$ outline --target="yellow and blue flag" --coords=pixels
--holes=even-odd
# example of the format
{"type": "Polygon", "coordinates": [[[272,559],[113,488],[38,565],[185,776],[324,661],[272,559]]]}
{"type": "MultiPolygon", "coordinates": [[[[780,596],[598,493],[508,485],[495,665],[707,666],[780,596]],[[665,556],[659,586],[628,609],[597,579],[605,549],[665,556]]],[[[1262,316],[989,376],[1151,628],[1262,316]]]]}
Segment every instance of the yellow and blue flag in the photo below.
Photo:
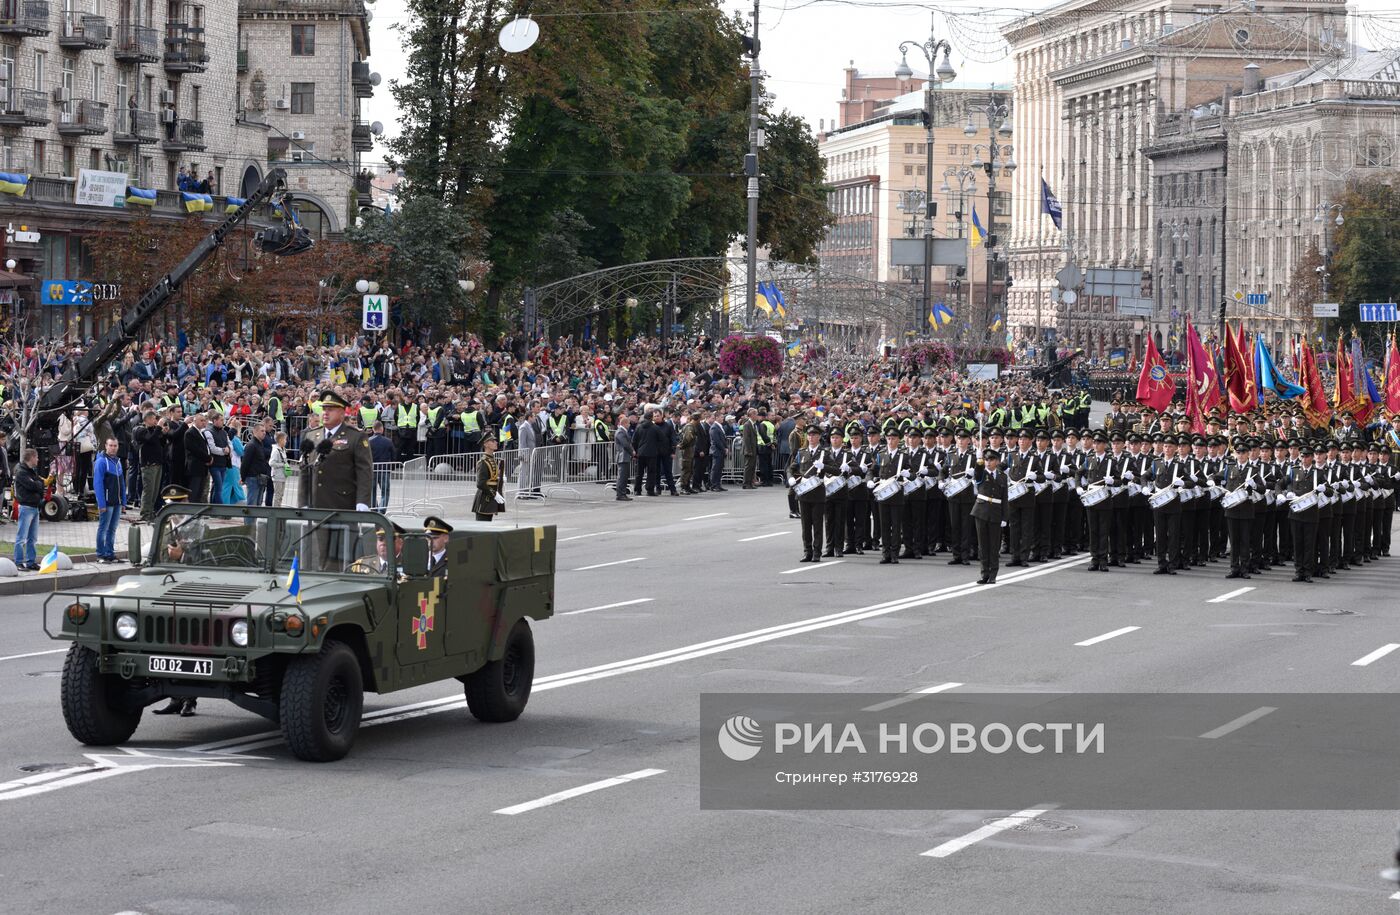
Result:
{"type": "Polygon", "coordinates": [[[56,544],[47,555],[45,555],[40,565],[40,574],[57,574],[60,552],[56,544]]]}
{"type": "Polygon", "coordinates": [[[800,341],[795,341],[787,344],[786,349],[787,355],[794,356],[800,355],[802,348],[800,341]]]}
{"type": "Polygon", "coordinates": [[[187,192],[181,192],[182,204],[187,213],[198,213],[214,209],[211,195],[207,194],[187,192]]]}
{"type": "Polygon", "coordinates": [[[990,325],[990,330],[994,332],[1002,330],[1003,324],[1003,320],[1002,315],[999,313],[994,316],[990,325]]]}
{"type": "Polygon", "coordinates": [[[932,305],[930,314],[928,318],[930,324],[937,328],[945,327],[953,321],[954,315],[951,309],[945,303],[937,302],[932,305]]]}
{"type": "Polygon", "coordinates": [[[785,300],[781,292],[773,281],[762,281],[757,284],[756,293],[756,305],[771,317],[775,315],[780,319],[785,319],[787,315],[785,300]]]}
{"type": "Polygon", "coordinates": [[[226,197],[225,213],[231,213],[235,212],[246,203],[246,199],[232,196],[226,197]]]}
{"type": "Polygon", "coordinates": [[[299,558],[299,554],[295,554],[290,568],[286,584],[286,587],[290,594],[295,597],[298,603],[300,603],[300,597],[299,558]]]}
{"type": "Polygon", "coordinates": [[[0,192],[19,196],[25,195],[29,181],[29,175],[25,174],[0,172],[0,192]]]}
{"type": "Polygon", "coordinates": [[[756,285],[755,298],[755,306],[771,318],[774,313],[773,305],[767,299],[765,282],[760,282],[756,285]]]}
{"type": "Polygon", "coordinates": [[[157,193],[155,189],[145,189],[132,186],[128,186],[125,201],[127,205],[138,205],[154,207],[157,199],[157,193]]]}
{"type": "Polygon", "coordinates": [[[972,208],[971,219],[971,225],[970,246],[974,248],[978,247],[982,244],[986,234],[985,230],[981,223],[975,203],[972,208]]]}

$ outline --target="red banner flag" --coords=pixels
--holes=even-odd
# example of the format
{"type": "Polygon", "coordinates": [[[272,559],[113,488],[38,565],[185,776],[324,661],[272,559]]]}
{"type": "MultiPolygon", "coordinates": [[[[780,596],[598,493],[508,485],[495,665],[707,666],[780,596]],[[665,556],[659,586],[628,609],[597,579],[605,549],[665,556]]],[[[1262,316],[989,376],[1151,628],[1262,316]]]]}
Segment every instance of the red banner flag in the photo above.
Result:
{"type": "Polygon", "coordinates": [[[1306,392],[1300,400],[1305,415],[1310,424],[1315,428],[1325,427],[1330,420],[1331,412],[1312,346],[1305,342],[1301,344],[1301,367],[1299,380],[1306,392]]]}
{"type": "Polygon", "coordinates": [[[1231,332],[1227,325],[1224,359],[1224,365],[1230,409],[1237,413],[1250,413],[1257,407],[1256,389],[1252,369],[1252,359],[1246,356],[1244,348],[1245,335],[1241,325],[1236,332],[1231,332]]]}
{"type": "Polygon", "coordinates": [[[1400,412],[1400,350],[1397,345],[1393,334],[1389,341],[1389,347],[1385,380],[1384,400],[1386,410],[1391,413],[1400,412]]]}
{"type": "Polygon", "coordinates": [[[1218,375],[1212,359],[1206,351],[1193,325],[1188,323],[1187,328],[1188,386],[1187,409],[1192,421],[1193,432],[1204,432],[1205,415],[1220,402],[1221,394],[1218,375]]]}
{"type": "Polygon", "coordinates": [[[1158,412],[1164,411],[1172,401],[1175,389],[1175,383],[1153,341],[1149,335],[1137,389],[1136,398],[1137,402],[1158,412]]]}
{"type": "Polygon", "coordinates": [[[1333,407],[1339,412],[1350,412],[1355,408],[1356,394],[1351,360],[1344,343],[1343,336],[1339,334],[1336,353],[1333,407]]]}

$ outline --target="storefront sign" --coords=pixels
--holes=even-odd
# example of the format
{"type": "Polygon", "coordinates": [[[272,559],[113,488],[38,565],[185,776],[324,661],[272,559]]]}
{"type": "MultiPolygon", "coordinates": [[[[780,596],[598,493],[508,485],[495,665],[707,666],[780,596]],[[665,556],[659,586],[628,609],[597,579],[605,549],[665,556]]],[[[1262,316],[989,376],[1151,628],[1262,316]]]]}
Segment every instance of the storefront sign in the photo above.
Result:
{"type": "Polygon", "coordinates": [[[117,172],[80,169],[75,187],[74,204],[86,206],[124,207],[129,176],[126,172],[117,172]]]}
{"type": "Polygon", "coordinates": [[[68,280],[46,279],[41,282],[40,295],[41,305],[56,306],[87,306],[96,302],[113,300],[119,298],[121,291],[120,285],[68,280]]]}

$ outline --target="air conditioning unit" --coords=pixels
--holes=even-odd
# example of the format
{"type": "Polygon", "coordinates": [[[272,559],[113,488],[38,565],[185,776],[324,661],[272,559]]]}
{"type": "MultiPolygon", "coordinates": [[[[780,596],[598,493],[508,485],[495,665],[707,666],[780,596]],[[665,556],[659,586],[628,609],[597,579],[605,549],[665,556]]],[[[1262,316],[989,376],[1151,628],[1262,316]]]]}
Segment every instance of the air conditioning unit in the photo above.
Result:
{"type": "Polygon", "coordinates": [[[279,110],[288,110],[290,106],[289,100],[285,98],[277,98],[274,103],[274,107],[279,110]]]}
{"type": "Polygon", "coordinates": [[[175,92],[171,90],[162,90],[160,94],[160,102],[162,105],[175,103],[175,92]]]}
{"type": "Polygon", "coordinates": [[[71,95],[70,90],[64,87],[60,87],[54,90],[53,98],[56,103],[64,104],[70,101],[71,95]]]}
{"type": "Polygon", "coordinates": [[[174,123],[177,119],[176,112],[169,109],[160,111],[162,123],[174,123]]]}
{"type": "Polygon", "coordinates": [[[303,131],[292,131],[289,138],[294,141],[303,141],[307,138],[303,131]]]}
{"type": "Polygon", "coordinates": [[[305,153],[301,151],[294,151],[290,153],[290,161],[296,163],[301,163],[304,161],[305,153]]]}

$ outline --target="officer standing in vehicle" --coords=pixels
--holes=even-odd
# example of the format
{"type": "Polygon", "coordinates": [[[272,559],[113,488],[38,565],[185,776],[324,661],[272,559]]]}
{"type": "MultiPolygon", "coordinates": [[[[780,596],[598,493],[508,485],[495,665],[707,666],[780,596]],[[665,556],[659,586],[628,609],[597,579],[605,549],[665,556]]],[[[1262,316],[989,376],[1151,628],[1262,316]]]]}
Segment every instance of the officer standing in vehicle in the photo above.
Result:
{"type": "Polygon", "coordinates": [[[332,390],[321,392],[320,398],[323,414],[322,426],[308,432],[305,440],[309,447],[306,458],[307,466],[302,485],[301,502],[306,508],[369,511],[373,496],[373,459],[368,435],[345,422],[346,400],[332,390]]]}

